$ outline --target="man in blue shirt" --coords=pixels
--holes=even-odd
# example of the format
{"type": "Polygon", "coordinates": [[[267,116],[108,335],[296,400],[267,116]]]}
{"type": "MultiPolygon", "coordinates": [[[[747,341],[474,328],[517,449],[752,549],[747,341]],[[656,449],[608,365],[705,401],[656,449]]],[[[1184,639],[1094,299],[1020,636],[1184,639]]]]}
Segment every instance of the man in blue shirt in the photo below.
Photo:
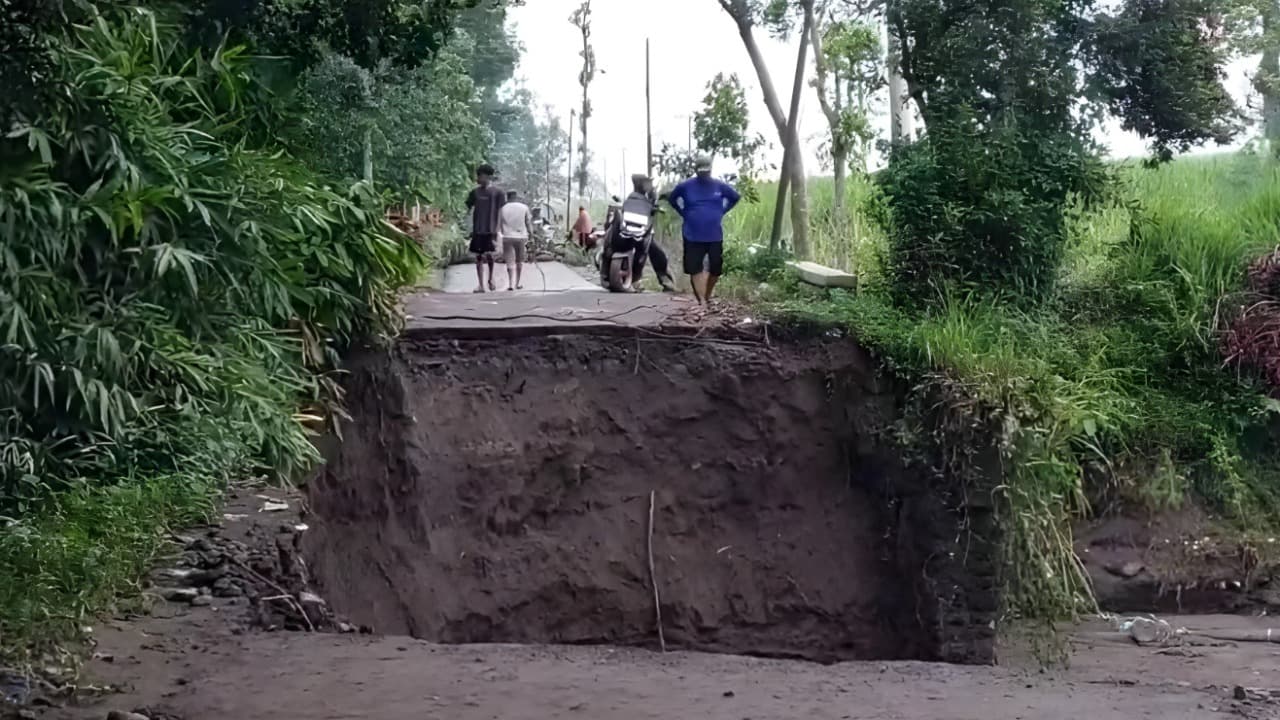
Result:
{"type": "Polygon", "coordinates": [[[710,157],[700,156],[696,159],[695,176],[680,183],[669,193],[668,200],[682,219],[684,270],[690,276],[696,299],[704,306],[709,304],[714,287],[723,270],[723,216],[740,201],[740,195],[733,187],[711,175],[712,166],[710,157]]]}

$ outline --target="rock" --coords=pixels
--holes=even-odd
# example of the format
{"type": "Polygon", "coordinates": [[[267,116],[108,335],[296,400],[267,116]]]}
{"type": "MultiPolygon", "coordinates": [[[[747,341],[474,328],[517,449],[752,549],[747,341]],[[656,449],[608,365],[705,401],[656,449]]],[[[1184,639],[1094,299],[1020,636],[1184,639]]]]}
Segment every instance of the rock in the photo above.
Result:
{"type": "Polygon", "coordinates": [[[1120,630],[1128,634],[1138,645],[1161,645],[1170,641],[1174,634],[1173,628],[1166,621],[1140,617],[1135,617],[1123,623],[1120,630]]]}
{"type": "Polygon", "coordinates": [[[326,604],[325,600],[312,592],[304,591],[298,595],[299,602],[306,608],[312,607],[317,608],[323,608],[326,604]]]}
{"type": "Polygon", "coordinates": [[[1243,686],[1236,685],[1233,689],[1232,694],[1234,699],[1238,701],[1243,701],[1248,699],[1248,694],[1243,686]]]}
{"type": "Polygon", "coordinates": [[[189,602],[194,607],[200,607],[212,605],[213,600],[212,596],[206,595],[198,595],[189,602]]]}
{"type": "Polygon", "coordinates": [[[199,596],[198,590],[194,588],[162,588],[159,592],[164,599],[173,602],[185,602],[189,603],[199,596]]]}
{"type": "Polygon", "coordinates": [[[138,713],[119,711],[110,711],[107,716],[107,720],[151,720],[146,716],[138,713]]]}
{"type": "Polygon", "coordinates": [[[224,577],[216,581],[212,587],[212,591],[215,596],[224,598],[237,597],[243,594],[242,588],[231,579],[232,578],[224,577]]]}
{"type": "Polygon", "coordinates": [[[16,717],[20,720],[36,720],[38,716],[33,710],[24,708],[16,711],[16,717]]]}
{"type": "Polygon", "coordinates": [[[1280,607],[1280,589],[1274,589],[1269,588],[1256,590],[1251,596],[1251,599],[1263,605],[1274,607],[1280,607]]]}
{"type": "Polygon", "coordinates": [[[1105,568],[1110,574],[1126,579],[1135,577],[1141,573],[1145,568],[1143,563],[1136,561],[1129,561],[1122,563],[1114,563],[1106,565],[1105,568]]]}
{"type": "Polygon", "coordinates": [[[226,575],[227,570],[224,563],[219,563],[208,569],[191,572],[187,579],[190,584],[197,586],[206,586],[211,585],[226,575]]]}
{"type": "Polygon", "coordinates": [[[189,578],[197,572],[188,568],[165,568],[154,571],[154,575],[159,578],[167,579],[185,583],[189,582],[189,578]]]}

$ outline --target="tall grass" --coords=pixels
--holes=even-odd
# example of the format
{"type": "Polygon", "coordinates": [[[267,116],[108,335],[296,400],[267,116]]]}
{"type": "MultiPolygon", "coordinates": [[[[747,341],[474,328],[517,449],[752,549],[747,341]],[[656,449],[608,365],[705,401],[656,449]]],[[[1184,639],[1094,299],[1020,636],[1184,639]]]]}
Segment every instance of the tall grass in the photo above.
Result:
{"type": "MultiPolygon", "coordinates": [[[[1069,210],[1070,241],[1055,294],[1035,309],[1024,310],[946,290],[933,307],[913,315],[894,306],[883,287],[882,238],[868,221],[869,184],[855,182],[849,202],[856,217],[841,225],[823,223],[830,205],[830,182],[811,181],[816,259],[858,274],[863,283],[856,292],[830,292],[827,304],[793,303],[789,309],[842,321],[900,372],[921,379],[940,373],[957,381],[1006,417],[1006,475],[1002,498],[1011,611],[1040,617],[1067,614],[1087,603],[1087,585],[1071,552],[1071,519],[1115,506],[1154,510],[1196,501],[1249,529],[1274,525],[1280,516],[1280,475],[1276,468],[1275,404],[1255,379],[1224,371],[1218,349],[1222,307],[1244,286],[1247,263],[1280,244],[1280,166],[1270,158],[1242,154],[1183,160],[1154,169],[1135,164],[1118,167],[1123,183],[1108,206],[1069,210]]],[[[731,226],[734,242],[767,237],[772,188],[764,188],[765,201],[738,214],[731,226]]]]}

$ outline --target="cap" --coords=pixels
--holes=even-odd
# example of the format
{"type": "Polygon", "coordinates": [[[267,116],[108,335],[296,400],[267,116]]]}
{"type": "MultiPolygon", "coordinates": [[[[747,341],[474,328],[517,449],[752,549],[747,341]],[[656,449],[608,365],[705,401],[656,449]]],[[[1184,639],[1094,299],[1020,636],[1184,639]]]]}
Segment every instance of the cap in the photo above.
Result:
{"type": "Polygon", "coordinates": [[[710,171],[712,167],[712,161],[710,157],[706,155],[698,155],[695,160],[695,170],[699,172],[710,171]]]}

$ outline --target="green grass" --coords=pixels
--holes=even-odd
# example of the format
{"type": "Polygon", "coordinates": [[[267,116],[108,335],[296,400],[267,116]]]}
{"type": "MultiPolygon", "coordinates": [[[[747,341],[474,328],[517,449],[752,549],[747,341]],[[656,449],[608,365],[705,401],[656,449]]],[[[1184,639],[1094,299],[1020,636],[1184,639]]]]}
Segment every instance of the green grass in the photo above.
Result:
{"type": "Polygon", "coordinates": [[[196,472],[178,473],[126,481],[108,487],[88,480],[74,483],[38,512],[7,524],[0,536],[0,576],[7,579],[0,587],[0,643],[7,659],[20,664],[59,645],[82,637],[83,627],[95,622],[94,616],[125,598],[138,596],[137,581],[167,546],[170,532],[209,518],[223,487],[216,477],[202,469],[196,472]]]}
{"type": "MultiPolygon", "coordinates": [[[[831,292],[824,303],[783,301],[786,310],[843,323],[901,374],[927,384],[942,375],[1004,417],[1006,475],[1001,506],[1006,524],[1010,610],[1025,615],[1063,615],[1088,605],[1088,592],[1071,552],[1071,520],[1116,506],[1153,511],[1195,502],[1216,511],[1242,531],[1272,527],[1280,516],[1280,475],[1273,432],[1276,406],[1257,383],[1224,370],[1217,346],[1221,309],[1243,285],[1247,263],[1280,243],[1280,166],[1270,159],[1247,154],[1182,160],[1153,170],[1136,164],[1119,167],[1123,187],[1111,206],[1070,211],[1071,238],[1055,296],[1030,311],[960,294],[943,296],[931,309],[912,315],[894,306],[883,289],[883,239],[871,223],[854,218],[841,227],[823,219],[831,197],[829,180],[811,182],[812,242],[817,260],[856,273],[862,284],[857,292],[831,292]]],[[[767,235],[772,203],[768,200],[736,213],[730,228],[735,242],[759,242],[767,235]]],[[[868,183],[855,182],[849,204],[865,219],[868,183]]]]}

